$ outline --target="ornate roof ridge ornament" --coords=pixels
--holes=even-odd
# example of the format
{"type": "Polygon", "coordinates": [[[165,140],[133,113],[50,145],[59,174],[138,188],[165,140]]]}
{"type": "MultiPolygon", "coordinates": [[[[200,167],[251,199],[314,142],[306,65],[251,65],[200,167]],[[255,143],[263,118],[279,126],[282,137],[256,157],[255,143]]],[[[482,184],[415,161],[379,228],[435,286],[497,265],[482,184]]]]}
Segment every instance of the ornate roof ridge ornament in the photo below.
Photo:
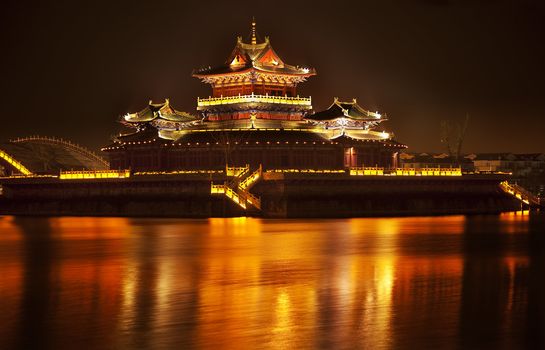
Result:
{"type": "Polygon", "coordinates": [[[255,17],[252,17],[252,24],[251,39],[251,43],[252,45],[256,45],[257,43],[256,28],[256,24],[255,17]]]}
{"type": "Polygon", "coordinates": [[[284,62],[271,45],[269,37],[265,36],[264,40],[258,35],[255,18],[253,18],[252,23],[250,37],[237,36],[236,44],[230,55],[223,64],[212,68],[210,67],[197,69],[192,72],[192,76],[201,79],[204,83],[214,84],[218,83],[221,84],[225,83],[231,75],[243,75],[249,72],[258,73],[264,75],[263,79],[267,81],[267,76],[272,74],[281,75],[286,79],[294,80],[290,83],[301,83],[311,76],[316,75],[316,72],[314,68],[289,65],[284,62]]]}

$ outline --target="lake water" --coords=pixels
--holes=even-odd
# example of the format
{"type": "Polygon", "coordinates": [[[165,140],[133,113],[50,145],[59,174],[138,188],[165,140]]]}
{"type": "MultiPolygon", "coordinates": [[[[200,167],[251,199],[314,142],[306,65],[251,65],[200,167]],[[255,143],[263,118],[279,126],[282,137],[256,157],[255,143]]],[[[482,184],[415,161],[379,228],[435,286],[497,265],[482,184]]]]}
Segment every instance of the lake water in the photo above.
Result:
{"type": "Polygon", "coordinates": [[[545,215],[520,212],[499,215],[318,220],[270,220],[247,218],[188,220],[109,218],[26,218],[0,217],[0,349],[153,349],[222,348],[245,349],[356,348],[379,349],[475,349],[545,348],[545,215]]]}

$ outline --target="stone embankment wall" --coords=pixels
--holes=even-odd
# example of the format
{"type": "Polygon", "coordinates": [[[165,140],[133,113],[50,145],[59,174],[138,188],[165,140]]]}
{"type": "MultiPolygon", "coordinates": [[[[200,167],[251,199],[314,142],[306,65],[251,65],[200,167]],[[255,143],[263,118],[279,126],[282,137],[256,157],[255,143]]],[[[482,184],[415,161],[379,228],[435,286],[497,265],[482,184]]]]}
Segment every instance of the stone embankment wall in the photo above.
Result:
{"type": "Polygon", "coordinates": [[[147,177],[93,181],[63,181],[56,179],[26,179],[12,180],[3,183],[3,192],[0,198],[0,214],[21,215],[56,215],[121,216],[159,217],[215,217],[247,215],[269,217],[342,217],[492,213],[520,209],[520,205],[500,190],[498,185],[502,178],[491,176],[436,177],[413,177],[355,176],[327,174],[266,174],[250,192],[261,198],[262,210],[244,210],[223,195],[210,195],[210,182],[220,183],[225,180],[207,176],[177,177],[147,177]]]}

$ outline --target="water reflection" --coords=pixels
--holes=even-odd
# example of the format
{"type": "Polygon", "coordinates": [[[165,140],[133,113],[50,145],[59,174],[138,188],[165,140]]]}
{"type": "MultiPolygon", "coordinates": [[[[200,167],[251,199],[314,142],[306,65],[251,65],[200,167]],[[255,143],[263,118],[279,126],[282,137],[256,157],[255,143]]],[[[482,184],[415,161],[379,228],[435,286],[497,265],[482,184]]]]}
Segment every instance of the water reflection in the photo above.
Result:
{"type": "Polygon", "coordinates": [[[545,306],[543,216],[525,213],[494,216],[458,216],[423,218],[377,218],[330,220],[264,220],[248,218],[196,220],[155,220],[112,218],[0,218],[0,340],[0,348],[149,348],[197,347],[210,348],[447,348],[518,347],[544,344],[545,306]]]}

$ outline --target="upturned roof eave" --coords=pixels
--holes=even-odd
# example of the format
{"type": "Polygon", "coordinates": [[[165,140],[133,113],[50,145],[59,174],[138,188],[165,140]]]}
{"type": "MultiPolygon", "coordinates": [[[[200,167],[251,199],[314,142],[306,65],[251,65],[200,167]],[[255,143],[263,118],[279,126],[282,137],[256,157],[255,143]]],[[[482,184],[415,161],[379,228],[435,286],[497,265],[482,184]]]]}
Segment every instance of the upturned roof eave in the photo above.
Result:
{"type": "MultiPolygon", "coordinates": [[[[214,73],[210,74],[202,73],[198,73],[192,72],[192,76],[200,79],[212,77],[216,77],[234,74],[241,74],[248,73],[254,71],[261,73],[275,75],[282,75],[304,77],[306,78],[317,75],[315,69],[310,69],[309,72],[294,73],[277,71],[279,72],[262,69],[258,66],[253,66],[245,69],[237,70],[227,71],[220,73],[214,73]]],[[[212,69],[218,69],[224,67],[228,70],[232,68],[225,66],[219,66],[212,69]]]]}

